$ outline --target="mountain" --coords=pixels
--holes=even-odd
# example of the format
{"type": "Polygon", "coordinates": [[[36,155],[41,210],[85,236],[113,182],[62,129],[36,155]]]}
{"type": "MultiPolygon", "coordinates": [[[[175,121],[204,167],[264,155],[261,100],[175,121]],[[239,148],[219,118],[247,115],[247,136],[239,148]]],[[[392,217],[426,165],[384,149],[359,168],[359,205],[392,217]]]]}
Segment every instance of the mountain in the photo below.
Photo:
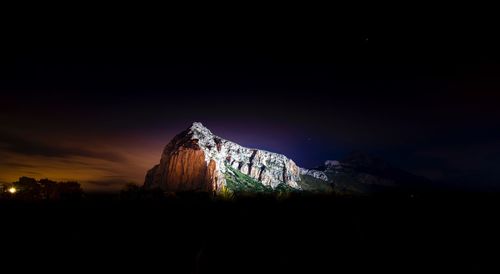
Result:
{"type": "Polygon", "coordinates": [[[423,177],[417,176],[398,168],[392,166],[382,159],[370,156],[361,152],[353,152],[345,157],[343,160],[327,160],[323,165],[307,170],[307,173],[303,174],[303,179],[306,181],[315,178],[325,178],[327,182],[333,186],[333,191],[338,194],[351,194],[387,192],[417,192],[424,191],[431,188],[431,181],[423,177]]]}
{"type": "Polygon", "coordinates": [[[167,145],[163,151],[160,162],[147,172],[144,185],[145,189],[153,189],[157,188],[169,192],[199,191],[213,193],[221,195],[231,195],[239,193],[255,193],[312,192],[346,194],[362,194],[375,192],[381,189],[388,189],[400,186],[402,182],[418,183],[424,179],[392,167],[380,160],[372,158],[363,154],[353,154],[341,161],[326,161],[324,165],[310,169],[298,167],[294,161],[281,154],[241,146],[235,143],[216,136],[199,122],[195,122],[187,129],[175,136],[167,145]]]}
{"type": "Polygon", "coordinates": [[[194,122],[191,127],[174,137],[172,141],[165,147],[159,164],[148,171],[144,187],[151,188],[160,188],[167,191],[212,191],[217,193],[225,191],[235,192],[240,191],[271,191],[277,188],[283,188],[301,190],[297,183],[300,179],[300,168],[291,160],[283,155],[262,150],[246,148],[227,140],[218,137],[200,123],[194,122]]]}

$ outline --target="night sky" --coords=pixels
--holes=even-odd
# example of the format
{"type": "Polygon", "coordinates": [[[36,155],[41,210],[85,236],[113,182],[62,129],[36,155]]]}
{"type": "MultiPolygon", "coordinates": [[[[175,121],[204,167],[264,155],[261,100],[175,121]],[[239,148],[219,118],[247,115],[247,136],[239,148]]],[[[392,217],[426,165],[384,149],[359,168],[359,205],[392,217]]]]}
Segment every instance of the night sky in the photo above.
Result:
{"type": "Polygon", "coordinates": [[[219,136],[243,145],[285,154],[302,167],[313,167],[328,159],[340,159],[352,150],[366,151],[410,172],[430,178],[436,185],[474,190],[500,189],[500,112],[499,107],[500,69],[497,37],[480,27],[455,25],[403,28],[394,22],[390,27],[370,24],[346,28],[325,21],[256,29],[251,24],[243,27],[180,29],[176,26],[105,28],[30,28],[29,32],[7,34],[0,61],[0,182],[11,182],[22,176],[60,180],[78,180],[86,190],[117,190],[126,182],[142,183],[146,171],[159,161],[161,151],[171,138],[195,121],[201,122],[219,136]]]}

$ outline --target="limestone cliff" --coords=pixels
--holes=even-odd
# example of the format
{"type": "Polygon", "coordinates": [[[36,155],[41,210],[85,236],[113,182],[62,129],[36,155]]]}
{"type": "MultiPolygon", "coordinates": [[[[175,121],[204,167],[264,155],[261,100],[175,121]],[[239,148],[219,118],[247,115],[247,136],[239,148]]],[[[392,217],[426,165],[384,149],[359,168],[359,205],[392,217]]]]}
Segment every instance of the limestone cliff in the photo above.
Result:
{"type": "Polygon", "coordinates": [[[160,188],[166,191],[196,191],[219,192],[226,187],[226,179],[228,175],[234,175],[235,171],[242,173],[259,182],[272,190],[282,185],[299,190],[298,182],[301,178],[300,169],[292,160],[283,155],[262,150],[247,148],[216,136],[200,123],[194,122],[191,127],[174,137],[164,150],[159,164],[147,172],[145,183],[146,188],[160,188]]]}

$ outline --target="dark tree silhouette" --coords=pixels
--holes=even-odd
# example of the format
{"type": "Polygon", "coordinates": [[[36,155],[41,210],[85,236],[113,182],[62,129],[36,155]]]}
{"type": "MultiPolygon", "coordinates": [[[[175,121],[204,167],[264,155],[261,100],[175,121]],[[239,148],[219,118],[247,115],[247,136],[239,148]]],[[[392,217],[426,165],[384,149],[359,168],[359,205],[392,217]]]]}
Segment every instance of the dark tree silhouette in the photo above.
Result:
{"type": "Polygon", "coordinates": [[[137,185],[133,183],[127,183],[123,188],[120,193],[120,198],[123,200],[137,200],[141,198],[142,194],[142,188],[137,185]]]}
{"type": "Polygon", "coordinates": [[[38,181],[33,178],[23,176],[17,181],[10,184],[4,184],[1,190],[0,198],[3,198],[23,200],[77,200],[81,198],[83,194],[83,191],[79,183],[75,182],[58,182],[47,179],[42,179],[38,181]],[[8,191],[12,189],[15,191],[8,191]]]}

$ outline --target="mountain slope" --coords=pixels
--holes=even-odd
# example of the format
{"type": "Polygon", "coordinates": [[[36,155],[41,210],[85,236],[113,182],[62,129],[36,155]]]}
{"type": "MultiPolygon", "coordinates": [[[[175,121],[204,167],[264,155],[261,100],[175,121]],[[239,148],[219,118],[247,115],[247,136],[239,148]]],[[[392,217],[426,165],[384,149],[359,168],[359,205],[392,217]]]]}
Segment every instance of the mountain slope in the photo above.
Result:
{"type": "Polygon", "coordinates": [[[264,187],[271,189],[275,189],[282,184],[295,189],[300,189],[297,183],[300,179],[300,168],[291,160],[283,155],[262,150],[246,148],[212,134],[209,130],[200,123],[194,122],[191,127],[174,137],[172,141],[165,147],[159,164],[148,171],[145,183],[145,188],[160,188],[166,191],[197,191],[220,192],[227,187],[227,173],[231,174],[235,170],[257,181],[264,187]]]}
{"type": "Polygon", "coordinates": [[[283,155],[258,149],[247,148],[219,137],[214,134],[200,123],[196,122],[190,127],[173,138],[167,145],[162,154],[160,163],[148,171],[144,183],[145,188],[158,188],[170,192],[195,191],[208,192],[218,194],[228,194],[246,192],[257,193],[310,192],[314,193],[357,194],[365,194],[396,190],[413,191],[416,187],[428,185],[428,181],[422,178],[392,167],[380,159],[370,157],[361,153],[353,153],[341,161],[326,161],[324,165],[311,169],[300,168],[290,159],[283,155]]]}
{"type": "Polygon", "coordinates": [[[431,182],[425,178],[414,175],[398,168],[393,167],[381,159],[359,152],[353,152],[340,161],[332,160],[328,160],[322,165],[307,171],[311,176],[325,178],[333,187],[335,192],[339,194],[350,194],[386,192],[413,192],[431,188],[431,182]]]}

